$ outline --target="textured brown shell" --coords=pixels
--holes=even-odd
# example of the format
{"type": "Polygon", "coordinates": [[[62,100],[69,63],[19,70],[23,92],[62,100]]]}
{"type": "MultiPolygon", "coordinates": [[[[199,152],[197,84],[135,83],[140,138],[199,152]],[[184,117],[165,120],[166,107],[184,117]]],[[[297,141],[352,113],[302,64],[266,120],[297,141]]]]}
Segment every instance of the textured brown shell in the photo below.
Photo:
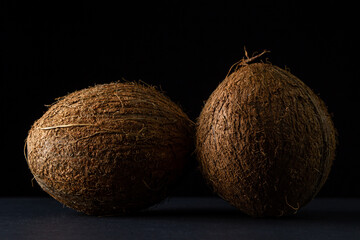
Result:
{"type": "Polygon", "coordinates": [[[247,214],[254,216],[278,216],[296,213],[298,209],[307,203],[316,195],[327,179],[335,155],[336,139],[336,132],[326,107],[322,100],[316,95],[300,80],[288,72],[271,64],[253,63],[239,68],[231,74],[220,84],[207,101],[198,120],[196,137],[197,154],[203,174],[216,193],[247,214]]]}
{"type": "Polygon", "coordinates": [[[193,125],[185,113],[175,104],[154,88],[145,86],[135,83],[111,83],[93,87],[72,93],[61,99],[53,105],[49,109],[32,127],[27,138],[27,159],[30,169],[39,185],[48,193],[56,199],[67,206],[87,214],[96,215],[110,215],[142,209],[157,203],[166,197],[169,187],[181,174],[188,156],[193,149],[193,125]]]}

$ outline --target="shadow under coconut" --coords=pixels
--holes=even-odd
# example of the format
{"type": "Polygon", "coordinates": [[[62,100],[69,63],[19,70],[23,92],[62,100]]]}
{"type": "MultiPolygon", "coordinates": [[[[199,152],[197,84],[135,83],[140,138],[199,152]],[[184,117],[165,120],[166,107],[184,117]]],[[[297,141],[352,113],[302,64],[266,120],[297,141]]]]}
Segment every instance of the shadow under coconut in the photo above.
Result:
{"type": "MultiPolygon", "coordinates": [[[[203,197],[196,198],[179,197],[175,198],[170,198],[166,199],[159,203],[147,209],[140,211],[135,212],[131,212],[124,214],[101,216],[94,216],[92,217],[109,218],[122,218],[126,219],[147,218],[195,218],[238,218],[248,218],[248,216],[229,204],[223,200],[219,198],[201,198],[203,197]]],[[[83,213],[77,212],[73,212],[78,216],[83,216],[90,217],[83,213]]]]}
{"type": "Polygon", "coordinates": [[[158,218],[156,217],[165,218],[205,218],[210,219],[214,218],[221,219],[228,219],[233,218],[235,219],[240,218],[245,218],[243,219],[249,218],[247,215],[235,209],[227,209],[217,208],[211,207],[213,208],[204,208],[200,209],[196,208],[178,209],[167,209],[151,210],[135,213],[126,217],[143,217],[158,218]]]}
{"type": "Polygon", "coordinates": [[[250,221],[263,222],[276,221],[280,222],[284,221],[289,222],[306,222],[307,224],[316,223],[327,223],[331,224],[340,222],[344,223],[349,222],[356,223],[360,223],[360,209],[359,200],[343,199],[316,199],[306,206],[300,209],[298,213],[290,216],[274,217],[257,218],[249,216],[232,206],[222,199],[214,197],[215,198],[180,198],[168,199],[150,208],[145,210],[124,215],[110,216],[106,216],[113,218],[129,218],[134,219],[139,218],[147,218],[152,219],[167,218],[174,219],[178,218],[183,219],[208,219],[229,220],[250,221]]]}
{"type": "Polygon", "coordinates": [[[359,239],[360,229],[360,199],[316,199],[302,209],[295,215],[289,217],[269,218],[255,218],[247,216],[220,198],[178,198],[168,199],[163,202],[144,211],[126,215],[109,217],[88,216],[63,206],[51,198],[38,198],[36,199],[0,199],[0,223],[7,227],[0,231],[0,239],[19,239],[20,233],[25,233],[33,239],[48,239],[50,235],[63,239],[120,239],[145,239],[269,239],[288,239],[290,235],[292,239],[359,239]]]}

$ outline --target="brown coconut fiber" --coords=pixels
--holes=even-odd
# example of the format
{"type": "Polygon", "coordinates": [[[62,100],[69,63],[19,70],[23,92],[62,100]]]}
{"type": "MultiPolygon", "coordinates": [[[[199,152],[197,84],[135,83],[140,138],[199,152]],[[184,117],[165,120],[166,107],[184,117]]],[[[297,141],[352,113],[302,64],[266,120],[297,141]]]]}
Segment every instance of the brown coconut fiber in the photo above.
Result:
{"type": "Polygon", "coordinates": [[[336,131],[330,116],[324,103],[312,90],[296,77],[287,71],[267,63],[248,63],[253,58],[239,62],[234,71],[226,77],[208,99],[198,119],[196,137],[198,158],[203,175],[216,193],[248,215],[259,217],[268,216],[278,216],[294,214],[317,194],[327,179],[335,156],[336,140],[336,131]]]}
{"type": "Polygon", "coordinates": [[[30,169],[41,188],[60,202],[67,206],[90,215],[113,215],[131,212],[146,208],[163,200],[167,195],[169,189],[181,174],[189,155],[193,149],[193,124],[184,112],[174,103],[154,88],[136,83],[112,83],[92,87],[72,93],[60,99],[38,120],[34,124],[29,132],[27,139],[27,159],[30,169]]]}

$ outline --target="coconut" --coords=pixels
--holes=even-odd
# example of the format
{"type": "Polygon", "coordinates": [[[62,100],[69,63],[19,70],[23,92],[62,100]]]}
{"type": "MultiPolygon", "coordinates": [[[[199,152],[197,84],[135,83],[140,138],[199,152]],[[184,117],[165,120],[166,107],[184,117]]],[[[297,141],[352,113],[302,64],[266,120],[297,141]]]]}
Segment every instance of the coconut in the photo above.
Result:
{"type": "Polygon", "coordinates": [[[57,200],[67,206],[81,212],[91,215],[113,215],[131,212],[144,209],[159,202],[165,198],[173,185],[182,173],[193,147],[193,124],[184,112],[174,103],[153,87],[143,85],[136,83],[113,83],[95,86],[72,93],[60,99],[48,109],[42,117],[33,124],[27,138],[27,161],[31,171],[41,188],[57,200]]]}
{"type": "Polygon", "coordinates": [[[335,155],[336,141],[336,131],[330,116],[324,103],[312,90],[290,72],[268,63],[249,63],[252,58],[240,62],[232,73],[225,78],[211,95],[205,104],[197,122],[196,145],[199,164],[204,177],[215,192],[224,199],[245,213],[254,217],[271,216],[278,216],[294,214],[317,194],[327,179],[335,155]]]}

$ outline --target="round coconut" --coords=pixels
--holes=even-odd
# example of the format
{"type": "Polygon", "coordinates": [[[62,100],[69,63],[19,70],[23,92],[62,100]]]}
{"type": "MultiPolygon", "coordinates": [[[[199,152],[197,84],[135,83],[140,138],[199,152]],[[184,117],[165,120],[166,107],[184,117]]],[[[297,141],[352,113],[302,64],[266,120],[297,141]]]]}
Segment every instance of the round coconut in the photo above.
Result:
{"type": "Polygon", "coordinates": [[[294,214],[317,194],[327,179],[335,155],[336,139],[336,131],[323,101],[307,86],[300,80],[289,72],[271,64],[263,63],[256,63],[248,64],[243,61],[233,72],[226,77],[208,99],[198,119],[196,138],[197,155],[203,175],[215,192],[236,207],[247,214],[255,217],[270,216],[278,216],[294,214]]]}
{"type": "Polygon", "coordinates": [[[146,208],[163,200],[184,169],[189,155],[193,150],[193,123],[179,107],[155,88],[134,83],[112,83],[92,87],[72,93],[60,99],[38,120],[34,124],[29,132],[27,139],[27,161],[31,171],[41,188],[57,200],[67,206],[81,212],[91,215],[113,215],[136,211],[146,208]]]}

